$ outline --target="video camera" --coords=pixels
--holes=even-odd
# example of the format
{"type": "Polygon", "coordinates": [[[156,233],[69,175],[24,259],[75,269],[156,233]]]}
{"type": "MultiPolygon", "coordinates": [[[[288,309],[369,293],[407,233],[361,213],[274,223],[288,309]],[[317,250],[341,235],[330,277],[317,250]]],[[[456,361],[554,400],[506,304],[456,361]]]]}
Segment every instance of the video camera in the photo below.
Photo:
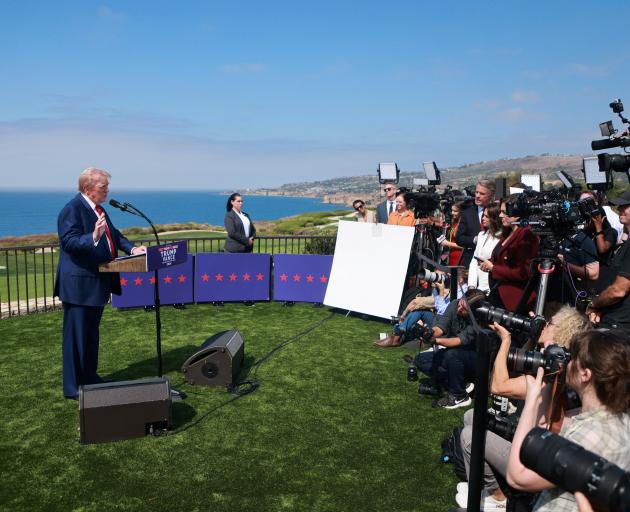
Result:
{"type": "Polygon", "coordinates": [[[546,347],[544,352],[535,351],[531,351],[515,348],[510,348],[507,362],[508,368],[518,373],[524,374],[535,375],[540,367],[543,368],[545,377],[548,377],[563,374],[567,367],[570,357],[570,352],[557,344],[553,344],[546,347]]]}
{"type": "Polygon", "coordinates": [[[495,322],[512,331],[517,331],[525,333],[533,340],[537,341],[546,323],[545,319],[540,315],[533,317],[528,317],[497,308],[484,301],[475,311],[475,316],[480,323],[485,326],[495,322]]]}
{"type": "MultiPolygon", "coordinates": [[[[595,157],[590,157],[584,158],[583,165],[583,171],[585,179],[589,188],[605,190],[609,190],[613,186],[611,173],[614,172],[626,173],[630,183],[630,155],[601,153],[595,157]],[[598,169],[594,168],[596,163],[598,169]]],[[[617,147],[627,148],[630,147],[630,130],[623,131],[620,135],[614,127],[612,121],[608,121],[599,124],[601,135],[608,138],[596,140],[591,142],[591,148],[595,151],[617,147]]],[[[624,110],[623,104],[619,98],[609,104],[610,108],[618,115],[624,124],[630,125],[630,121],[621,114],[624,110]]]]}
{"type": "Polygon", "coordinates": [[[630,474],[603,458],[560,436],[536,426],[526,436],[520,449],[520,458],[523,464],[562,489],[572,493],[578,491],[584,493],[598,511],[617,511],[630,510],[630,474]]]}
{"type": "Polygon", "coordinates": [[[560,191],[555,190],[538,192],[533,190],[525,190],[517,196],[516,202],[508,202],[506,206],[506,212],[508,216],[520,218],[519,225],[531,227],[533,232],[540,236],[549,235],[565,235],[572,232],[583,220],[584,215],[581,208],[587,208],[579,202],[568,202],[560,191]]]}

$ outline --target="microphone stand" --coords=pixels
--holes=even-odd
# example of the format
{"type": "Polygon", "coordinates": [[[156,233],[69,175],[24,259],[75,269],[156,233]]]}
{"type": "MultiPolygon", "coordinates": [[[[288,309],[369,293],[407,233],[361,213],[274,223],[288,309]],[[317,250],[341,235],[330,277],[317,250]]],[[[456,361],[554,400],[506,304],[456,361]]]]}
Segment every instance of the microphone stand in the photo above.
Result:
{"type": "MultiPolygon", "coordinates": [[[[158,269],[154,270],[154,307],[156,323],[156,344],[158,371],[158,377],[163,377],[163,365],[161,343],[161,320],[160,309],[159,282],[158,269]]],[[[110,205],[136,216],[143,218],[149,224],[152,229],[157,245],[160,245],[160,239],[154,224],[144,213],[131,204],[126,202],[120,203],[114,200],[110,200],[110,205]]],[[[185,398],[185,394],[170,387],[171,391],[171,397],[175,400],[181,400],[185,398]]]]}

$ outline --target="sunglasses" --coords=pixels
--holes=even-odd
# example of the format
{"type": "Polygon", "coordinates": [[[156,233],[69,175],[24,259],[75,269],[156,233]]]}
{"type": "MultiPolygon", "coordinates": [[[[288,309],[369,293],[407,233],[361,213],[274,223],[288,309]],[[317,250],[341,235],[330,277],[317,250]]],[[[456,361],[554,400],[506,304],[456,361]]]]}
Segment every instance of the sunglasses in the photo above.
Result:
{"type": "Polygon", "coordinates": [[[384,188],[384,191],[387,191],[385,192],[389,191],[396,190],[392,187],[388,187],[384,188]]]}
{"type": "Polygon", "coordinates": [[[361,204],[356,206],[353,208],[357,211],[358,211],[363,208],[364,208],[365,205],[363,204],[361,204]]]}

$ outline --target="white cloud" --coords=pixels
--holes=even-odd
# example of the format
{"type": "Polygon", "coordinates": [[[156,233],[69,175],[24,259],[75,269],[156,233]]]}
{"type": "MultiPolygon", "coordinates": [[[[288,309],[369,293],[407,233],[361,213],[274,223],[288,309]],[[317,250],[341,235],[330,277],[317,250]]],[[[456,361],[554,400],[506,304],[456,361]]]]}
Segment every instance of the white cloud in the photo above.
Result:
{"type": "Polygon", "coordinates": [[[486,110],[495,110],[503,105],[504,103],[503,101],[496,99],[480,99],[473,102],[473,106],[476,108],[486,110]]]}
{"type": "Polygon", "coordinates": [[[536,121],[542,120],[546,117],[544,113],[535,111],[524,107],[516,106],[518,107],[514,107],[508,108],[500,112],[499,117],[502,121],[511,122],[520,122],[533,120],[536,121]]]}
{"type": "Polygon", "coordinates": [[[121,11],[115,11],[106,5],[102,5],[98,7],[97,13],[99,18],[107,20],[114,22],[120,22],[126,20],[126,15],[121,11]]]}
{"type": "Polygon", "coordinates": [[[569,71],[574,74],[594,78],[599,78],[603,77],[608,76],[609,72],[607,68],[603,66],[594,66],[580,63],[576,63],[569,67],[569,71]]]}
{"type": "Polygon", "coordinates": [[[536,102],[541,98],[537,92],[529,90],[517,90],[512,93],[511,98],[515,103],[525,103],[536,102]]]}

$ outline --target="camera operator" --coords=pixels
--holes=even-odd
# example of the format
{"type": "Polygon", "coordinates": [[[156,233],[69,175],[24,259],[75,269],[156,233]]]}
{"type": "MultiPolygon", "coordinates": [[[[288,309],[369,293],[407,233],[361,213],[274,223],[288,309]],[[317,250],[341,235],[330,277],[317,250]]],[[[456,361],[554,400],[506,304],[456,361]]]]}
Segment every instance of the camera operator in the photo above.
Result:
{"type": "Polygon", "coordinates": [[[494,204],[495,188],[495,183],[487,179],[480,179],[477,183],[475,190],[475,195],[474,204],[461,212],[461,218],[455,239],[457,245],[464,248],[461,259],[460,264],[467,267],[471,262],[480,230],[483,230],[482,219],[482,214],[484,209],[494,204]]]}
{"type": "MultiPolygon", "coordinates": [[[[494,306],[515,312],[522,294],[530,275],[530,268],[531,260],[538,255],[540,241],[529,226],[520,227],[517,222],[519,217],[511,217],[507,215],[507,204],[517,202],[518,193],[501,200],[499,216],[502,224],[502,232],[499,243],[495,247],[490,260],[483,260],[480,264],[480,269],[490,273],[490,280],[491,288],[490,299],[494,306]]],[[[536,295],[533,291],[528,299],[530,310],[536,295]]]]}
{"type": "MultiPolygon", "coordinates": [[[[438,316],[444,313],[450,302],[450,289],[446,287],[444,280],[432,283],[432,296],[424,296],[420,294],[410,301],[399,318],[399,321],[393,327],[393,333],[386,338],[377,340],[373,344],[379,348],[400,347],[403,336],[419,321],[422,321],[425,325],[432,326],[434,319],[434,311],[438,316]]],[[[460,293],[458,288],[458,298],[460,293]]]]}
{"type": "MultiPolygon", "coordinates": [[[[611,264],[615,277],[614,281],[595,298],[587,308],[587,312],[594,323],[598,323],[600,327],[623,329],[626,333],[630,333],[630,246],[629,242],[624,242],[615,249],[611,264]]],[[[618,207],[621,222],[627,229],[630,224],[630,189],[618,198],[610,202],[618,207]]]]}
{"type": "MultiPolygon", "coordinates": [[[[566,384],[576,391],[582,402],[581,413],[563,424],[560,435],[626,470],[630,469],[630,418],[628,411],[630,402],[630,337],[618,332],[598,329],[574,336],[570,345],[571,358],[566,373],[566,384]]],[[[524,438],[534,426],[547,424],[547,413],[552,385],[543,381],[543,369],[539,367],[537,377],[527,376],[527,389],[525,405],[515,433],[509,457],[507,471],[508,483],[513,487],[531,492],[543,491],[537,499],[534,510],[539,512],[576,510],[575,498],[571,493],[565,492],[523,465],[520,459],[520,453],[524,438]]]]}
{"type": "Polygon", "coordinates": [[[588,291],[599,277],[600,268],[600,264],[597,258],[597,249],[595,244],[582,229],[570,236],[564,239],[557,257],[571,275],[582,282],[581,290],[588,291]]]}
{"type": "Polygon", "coordinates": [[[462,299],[451,301],[443,315],[438,315],[433,326],[434,350],[422,352],[416,356],[415,361],[417,368],[431,378],[436,384],[436,389],[427,389],[420,394],[438,394],[437,385],[444,385],[449,393],[438,401],[436,406],[448,409],[469,406],[472,401],[465,389],[466,382],[471,380],[474,375],[477,354],[475,348],[476,335],[468,314],[467,302],[469,307],[473,312],[487,298],[481,290],[467,290],[462,299]]]}
{"type": "MultiPolygon", "coordinates": [[[[506,477],[507,460],[512,442],[489,430],[486,432],[484,473],[483,477],[484,487],[484,505],[490,506],[504,503],[506,498],[496,479],[496,473],[506,477]]],[[[503,396],[516,400],[524,400],[526,395],[526,379],[525,375],[510,377],[508,367],[508,354],[512,341],[511,333],[501,325],[494,323],[489,327],[499,335],[501,342],[494,363],[491,380],[491,393],[503,396]]],[[[568,348],[570,341],[574,335],[585,332],[591,329],[591,325],[586,317],[570,306],[562,306],[549,320],[539,336],[538,343],[541,347],[546,347],[554,343],[562,347],[568,348]]],[[[472,440],[472,432],[473,410],[465,412],[464,419],[464,426],[460,438],[467,475],[469,475],[472,440]]],[[[467,486],[459,484],[456,500],[459,506],[465,507],[467,498],[467,486]]]]}

